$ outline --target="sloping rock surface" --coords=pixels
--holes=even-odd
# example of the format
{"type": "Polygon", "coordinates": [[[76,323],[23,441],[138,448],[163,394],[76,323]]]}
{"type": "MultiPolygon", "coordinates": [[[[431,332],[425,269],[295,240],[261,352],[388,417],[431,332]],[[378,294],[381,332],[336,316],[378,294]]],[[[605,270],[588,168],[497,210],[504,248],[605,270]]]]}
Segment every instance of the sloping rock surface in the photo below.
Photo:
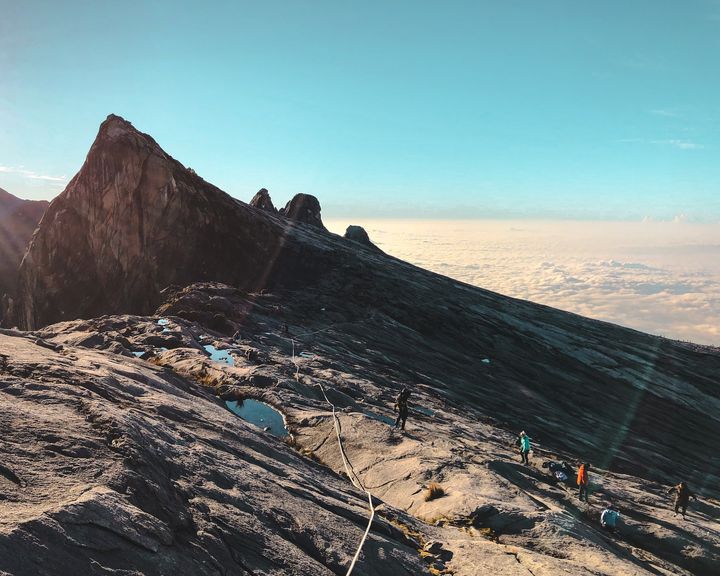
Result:
{"type": "MultiPolygon", "coordinates": [[[[712,575],[720,559],[718,484],[711,462],[704,472],[682,467],[682,454],[639,427],[630,431],[635,440],[616,449],[597,428],[574,427],[563,404],[550,393],[545,401],[555,409],[547,412],[543,402],[507,423],[493,402],[471,401],[469,391],[490,385],[483,378],[428,360],[442,346],[444,356],[452,358],[441,335],[415,339],[408,325],[392,318],[392,308],[360,308],[349,298],[339,302],[308,291],[250,294],[216,283],[197,284],[173,293],[155,317],[115,316],[52,325],[32,335],[45,347],[64,347],[66,353],[82,358],[86,348],[113,351],[121,370],[135,370],[138,362],[125,355],[139,351],[163,377],[186,383],[188,393],[206,398],[211,393],[228,400],[259,399],[283,411],[296,448],[344,478],[345,464],[337,446],[336,429],[340,432],[351,467],[379,502],[378,517],[400,530],[408,540],[400,539],[438,573],[473,574],[657,574],[712,575]],[[580,460],[592,461],[590,503],[579,502],[573,482],[559,482],[543,464],[566,460],[574,471],[580,460]],[[691,503],[687,521],[673,515],[668,488],[684,478],[700,498],[691,503]],[[410,415],[404,433],[392,429],[394,397],[403,386],[411,388],[410,415]],[[532,435],[531,465],[522,465],[513,444],[518,422],[532,435]],[[606,533],[599,525],[599,514],[609,501],[622,511],[617,534],[606,533]],[[431,482],[441,485],[445,495],[427,502],[425,496],[431,482]],[[206,350],[221,350],[232,362],[213,360],[206,350]],[[664,469],[655,464],[667,456],[677,460],[676,467],[664,469]],[[326,396],[336,406],[337,429],[326,396]],[[225,319],[220,331],[216,323],[218,314],[225,319]],[[615,449],[615,459],[603,459],[615,449]],[[405,510],[424,524],[397,510],[405,510]]],[[[504,385],[496,384],[493,396],[513,398],[519,388],[509,368],[518,363],[495,352],[479,360],[477,367],[503,368],[504,385]]],[[[168,418],[188,434],[198,425],[193,415],[157,411],[157,427],[168,418]]],[[[692,454],[702,425],[717,430],[710,414],[700,427],[687,426],[685,450],[692,454]]],[[[267,442],[259,449],[275,467],[297,466],[296,461],[277,452],[264,452],[267,442]]],[[[634,415],[633,394],[620,399],[616,424],[634,415]]],[[[715,366],[717,351],[705,350],[694,367],[696,374],[715,366]]],[[[123,407],[126,397],[93,381],[85,385],[112,394],[111,403],[123,407]]],[[[672,427],[671,415],[655,404],[656,428],[672,427]]],[[[168,456],[185,468],[182,444],[169,454],[154,450],[160,462],[168,456]]],[[[595,356],[567,350],[586,371],[592,369],[595,356]]],[[[710,387],[697,402],[707,406],[716,401],[717,391],[710,387]]],[[[594,405],[579,395],[574,398],[580,408],[590,413],[594,405]]],[[[20,481],[29,474],[23,466],[12,465],[12,472],[20,481]]],[[[583,373],[567,361],[569,378],[581,379],[583,373]]],[[[693,392],[679,381],[673,385],[682,398],[693,392]]],[[[606,385],[605,393],[626,394],[621,385],[606,385]]],[[[464,338],[454,338],[457,355],[465,350],[464,338]]],[[[602,353],[618,359],[622,356],[607,344],[602,353]]],[[[38,459],[25,462],[27,469],[42,469],[38,459]]],[[[53,364],[50,357],[41,357],[42,372],[53,364]]],[[[665,341],[666,352],[683,345],[665,341]]],[[[203,410],[197,417],[202,420],[216,417],[203,410]]],[[[272,510],[272,516],[283,516],[283,505],[272,510]]],[[[138,399],[127,413],[137,414],[138,399]]],[[[36,417],[36,426],[45,427],[43,418],[36,417]]],[[[659,368],[653,377],[664,378],[659,368]]],[[[520,357],[528,352],[511,350],[520,357]]],[[[556,384],[565,396],[569,391],[556,384]]],[[[382,522],[376,529],[385,534],[382,522]]]]}
{"type": "MultiPolygon", "coordinates": [[[[63,344],[53,351],[49,343],[17,333],[0,334],[0,480],[0,575],[149,575],[292,574],[313,576],[345,573],[367,524],[367,501],[349,483],[272,436],[236,417],[207,389],[164,368],[109,352],[63,344]]],[[[412,542],[397,528],[379,516],[354,573],[367,575],[421,574],[424,568],[412,542]]],[[[135,318],[115,318],[95,325],[94,334],[112,334],[111,326],[151,331],[156,323],[135,318]]],[[[78,323],[63,328],[82,329],[78,323]]]]}

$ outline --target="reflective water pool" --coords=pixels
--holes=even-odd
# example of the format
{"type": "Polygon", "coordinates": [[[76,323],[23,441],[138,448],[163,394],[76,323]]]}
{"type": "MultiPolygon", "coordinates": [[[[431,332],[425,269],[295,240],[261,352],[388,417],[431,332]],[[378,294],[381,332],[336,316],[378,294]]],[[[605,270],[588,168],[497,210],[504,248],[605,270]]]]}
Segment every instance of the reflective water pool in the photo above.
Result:
{"type": "Polygon", "coordinates": [[[364,412],[364,414],[369,417],[378,421],[385,423],[389,425],[395,425],[395,419],[385,415],[379,414],[374,413],[369,411],[364,412]]]}
{"type": "Polygon", "coordinates": [[[285,425],[282,414],[267,404],[251,399],[246,399],[239,406],[237,401],[227,401],[226,404],[230,410],[245,420],[267,431],[276,436],[281,437],[288,436],[289,432],[285,425]]]}
{"type": "Polygon", "coordinates": [[[219,350],[212,345],[205,345],[204,348],[210,355],[211,360],[218,362],[227,364],[234,367],[234,358],[230,355],[229,350],[219,350]]]}

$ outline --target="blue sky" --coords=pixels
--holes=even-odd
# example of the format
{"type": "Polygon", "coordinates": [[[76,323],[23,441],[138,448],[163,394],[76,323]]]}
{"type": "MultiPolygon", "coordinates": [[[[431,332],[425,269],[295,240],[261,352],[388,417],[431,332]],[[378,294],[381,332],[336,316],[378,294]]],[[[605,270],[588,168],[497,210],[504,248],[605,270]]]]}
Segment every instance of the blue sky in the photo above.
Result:
{"type": "Polygon", "coordinates": [[[267,187],[279,205],[297,191],[318,195],[326,216],[501,217],[619,219],[670,219],[683,213],[689,219],[720,221],[720,2],[715,0],[553,1],[381,1],[145,2],[0,0],[0,187],[26,198],[52,198],[79,168],[102,120],[111,112],[122,115],[158,141],[170,154],[234,196],[247,200],[259,187],[267,187]]]}

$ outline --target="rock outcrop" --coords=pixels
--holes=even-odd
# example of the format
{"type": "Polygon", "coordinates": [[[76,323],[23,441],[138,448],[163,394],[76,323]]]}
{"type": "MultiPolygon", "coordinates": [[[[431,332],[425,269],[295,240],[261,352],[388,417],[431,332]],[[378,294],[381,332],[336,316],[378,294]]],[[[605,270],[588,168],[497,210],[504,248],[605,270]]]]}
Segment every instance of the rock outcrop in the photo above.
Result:
{"type": "Polygon", "coordinates": [[[281,210],[281,214],[287,218],[294,221],[310,225],[325,231],[326,229],[321,218],[321,207],[318,199],[314,196],[306,194],[297,194],[286,204],[285,208],[281,210]]]}
{"type": "Polygon", "coordinates": [[[320,216],[316,199],[294,202],[293,217],[315,225],[298,227],[281,218],[257,211],[219,190],[166,154],[151,137],[136,130],[129,122],[112,114],[102,125],[83,166],[64,191],[51,204],[21,266],[19,298],[15,320],[21,327],[32,328],[67,319],[92,317],[110,312],[150,313],[159,303],[161,290],[172,283],[183,286],[194,281],[217,280],[249,290],[309,282],[333,267],[325,242],[315,232],[317,223],[310,215],[320,216]]]}
{"type": "Polygon", "coordinates": [[[269,193],[267,189],[262,188],[254,195],[250,202],[250,206],[252,206],[272,213],[276,213],[277,211],[272,201],[269,193]]]}
{"type": "Polygon", "coordinates": [[[377,251],[382,252],[370,239],[368,234],[363,227],[356,225],[349,225],[344,235],[345,238],[364,245],[365,246],[377,251]]]}
{"type": "MultiPolygon", "coordinates": [[[[31,201],[18,198],[0,188],[0,299],[5,293],[10,297],[14,296],[17,282],[18,268],[32,236],[49,204],[45,201],[31,201]]],[[[0,321],[2,320],[3,314],[2,308],[0,305],[0,321]]]]}

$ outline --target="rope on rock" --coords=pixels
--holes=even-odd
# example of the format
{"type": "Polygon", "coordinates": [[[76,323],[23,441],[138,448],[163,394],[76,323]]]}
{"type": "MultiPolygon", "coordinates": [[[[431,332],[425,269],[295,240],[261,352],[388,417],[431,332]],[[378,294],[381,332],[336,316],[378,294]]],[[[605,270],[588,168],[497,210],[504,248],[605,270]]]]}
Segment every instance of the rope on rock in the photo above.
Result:
{"type": "MultiPolygon", "coordinates": [[[[370,514],[367,526],[350,565],[345,576],[350,576],[358,559],[369,534],[375,515],[375,508],[373,502],[373,496],[364,486],[349,460],[345,451],[341,435],[341,425],[340,420],[336,412],[336,406],[329,400],[322,383],[318,383],[326,402],[331,406],[334,426],[340,452],[342,458],[346,473],[352,484],[367,495],[370,514]]],[[[292,361],[296,368],[295,380],[299,380],[299,375],[300,367],[296,360],[295,351],[295,342],[294,338],[289,338],[292,343],[292,361]]],[[[313,334],[327,330],[329,327],[324,329],[301,335],[303,336],[313,334]]]]}

